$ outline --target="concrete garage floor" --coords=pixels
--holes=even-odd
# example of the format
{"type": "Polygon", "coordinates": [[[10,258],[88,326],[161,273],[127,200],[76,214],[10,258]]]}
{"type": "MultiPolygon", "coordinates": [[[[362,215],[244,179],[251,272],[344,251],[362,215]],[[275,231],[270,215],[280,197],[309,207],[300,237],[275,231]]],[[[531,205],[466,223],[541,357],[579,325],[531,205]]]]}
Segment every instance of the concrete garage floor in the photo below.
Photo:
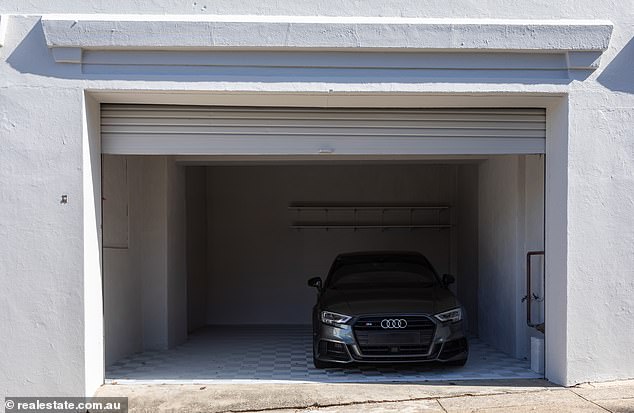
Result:
{"type": "Polygon", "coordinates": [[[129,409],[130,413],[203,412],[215,413],[236,412],[338,412],[342,413],[363,411],[367,413],[380,412],[442,412],[446,413],[471,412],[603,412],[625,413],[634,412],[634,381],[626,381],[591,385],[587,384],[571,388],[558,387],[540,379],[527,380],[516,380],[441,382],[414,384],[233,384],[197,385],[104,385],[97,391],[96,396],[121,396],[129,398],[129,409]]]}
{"type": "Polygon", "coordinates": [[[511,358],[475,338],[470,339],[470,358],[465,367],[445,367],[439,364],[384,366],[366,365],[320,370],[312,367],[311,330],[309,326],[238,326],[232,327],[209,327],[194,332],[186,343],[173,349],[162,351],[143,352],[121,360],[109,367],[106,372],[106,383],[131,384],[216,384],[240,382],[245,383],[399,383],[452,380],[520,379],[540,378],[541,376],[530,370],[528,362],[511,358]]]}

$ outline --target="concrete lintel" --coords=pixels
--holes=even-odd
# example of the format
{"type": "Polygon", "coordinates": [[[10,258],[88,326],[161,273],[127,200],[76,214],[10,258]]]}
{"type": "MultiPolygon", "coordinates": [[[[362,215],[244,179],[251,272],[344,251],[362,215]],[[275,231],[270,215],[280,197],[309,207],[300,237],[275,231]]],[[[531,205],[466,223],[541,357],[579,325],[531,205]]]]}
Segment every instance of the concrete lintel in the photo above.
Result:
{"type": "Polygon", "coordinates": [[[607,50],[613,27],[609,21],[591,20],[523,20],[488,19],[438,19],[367,17],[363,18],[300,16],[234,16],[212,15],[208,16],[108,15],[46,15],[41,20],[48,48],[115,49],[141,50],[146,49],[200,49],[357,50],[453,51],[458,50],[507,51],[602,51],[607,50]]]}

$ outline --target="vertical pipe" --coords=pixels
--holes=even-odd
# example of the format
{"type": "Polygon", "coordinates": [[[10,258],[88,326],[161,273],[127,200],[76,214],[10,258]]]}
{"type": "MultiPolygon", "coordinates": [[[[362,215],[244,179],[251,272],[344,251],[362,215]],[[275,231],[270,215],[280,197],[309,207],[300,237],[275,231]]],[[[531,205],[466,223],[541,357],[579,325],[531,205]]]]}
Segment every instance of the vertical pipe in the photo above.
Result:
{"type": "Polygon", "coordinates": [[[530,251],[527,253],[526,264],[526,285],[527,291],[526,289],[527,315],[526,317],[527,321],[527,325],[531,327],[535,327],[538,325],[531,323],[531,304],[532,300],[531,281],[531,260],[532,256],[537,255],[543,255],[546,253],[543,251],[530,251]]]}

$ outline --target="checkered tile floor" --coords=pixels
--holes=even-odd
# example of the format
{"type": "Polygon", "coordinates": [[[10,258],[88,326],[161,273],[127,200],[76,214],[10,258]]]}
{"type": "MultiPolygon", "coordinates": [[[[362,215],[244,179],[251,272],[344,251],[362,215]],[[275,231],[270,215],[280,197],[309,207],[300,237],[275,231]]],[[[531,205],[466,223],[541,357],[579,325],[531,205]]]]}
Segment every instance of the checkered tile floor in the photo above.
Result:
{"type": "Polygon", "coordinates": [[[470,339],[470,356],[466,366],[457,368],[434,365],[398,366],[377,366],[365,365],[319,370],[312,366],[311,337],[311,328],[306,326],[237,326],[233,327],[210,327],[195,331],[183,345],[164,351],[151,351],[135,354],[119,361],[107,368],[106,383],[177,383],[266,382],[412,382],[440,380],[505,379],[536,378],[542,377],[530,370],[529,362],[512,358],[475,338],[470,339]]]}

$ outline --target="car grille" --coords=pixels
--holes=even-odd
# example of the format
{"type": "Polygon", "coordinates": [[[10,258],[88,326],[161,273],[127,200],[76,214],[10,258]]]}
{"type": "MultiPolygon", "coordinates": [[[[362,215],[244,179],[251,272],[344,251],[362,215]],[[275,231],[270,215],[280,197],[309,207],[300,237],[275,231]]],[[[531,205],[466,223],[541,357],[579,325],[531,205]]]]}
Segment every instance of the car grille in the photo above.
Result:
{"type": "Polygon", "coordinates": [[[359,349],[364,356],[390,356],[425,355],[429,353],[435,333],[436,325],[428,316],[390,316],[361,317],[355,323],[353,327],[359,349]],[[383,328],[380,323],[385,319],[407,320],[406,328],[383,328]]]}

